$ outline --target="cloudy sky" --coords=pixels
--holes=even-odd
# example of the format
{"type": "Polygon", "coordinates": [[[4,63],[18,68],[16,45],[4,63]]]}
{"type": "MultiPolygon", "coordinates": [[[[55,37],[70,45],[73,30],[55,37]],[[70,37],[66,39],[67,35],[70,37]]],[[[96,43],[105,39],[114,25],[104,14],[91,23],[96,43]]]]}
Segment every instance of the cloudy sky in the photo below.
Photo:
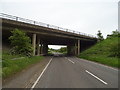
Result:
{"type": "Polygon", "coordinates": [[[91,34],[96,36],[98,30],[101,30],[105,39],[106,35],[111,33],[112,31],[117,29],[118,27],[118,1],[120,0],[1,0],[0,3],[0,10],[3,14],[4,13],[8,14],[25,18],[42,22],[58,26],[69,29],[86,33],[91,34]]]}

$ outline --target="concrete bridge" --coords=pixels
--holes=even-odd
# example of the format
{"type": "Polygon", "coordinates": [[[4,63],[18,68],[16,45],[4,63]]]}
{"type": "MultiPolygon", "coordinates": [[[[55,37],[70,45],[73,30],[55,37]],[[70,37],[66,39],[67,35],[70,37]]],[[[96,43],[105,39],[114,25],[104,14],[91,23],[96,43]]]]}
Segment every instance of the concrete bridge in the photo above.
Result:
{"type": "Polygon", "coordinates": [[[82,51],[88,48],[93,45],[97,42],[97,38],[95,37],[94,36],[79,32],[68,29],[63,28],[52,25],[47,24],[35,21],[22,18],[14,16],[1,13],[0,16],[0,17],[2,20],[2,34],[3,50],[5,45],[10,45],[8,39],[8,38],[11,34],[10,31],[15,29],[16,28],[25,31],[29,37],[30,37],[32,41],[32,45],[34,49],[33,51],[33,55],[47,54],[48,50],[48,45],[66,45],[67,47],[67,51],[68,55],[79,55],[81,51],[82,51]]]}

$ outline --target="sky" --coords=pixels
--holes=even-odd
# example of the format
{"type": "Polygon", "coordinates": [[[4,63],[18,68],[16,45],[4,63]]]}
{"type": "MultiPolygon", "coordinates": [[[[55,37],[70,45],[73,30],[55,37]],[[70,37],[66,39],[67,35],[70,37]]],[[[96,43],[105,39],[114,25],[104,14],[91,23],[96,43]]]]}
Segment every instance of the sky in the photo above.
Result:
{"type": "MultiPolygon", "coordinates": [[[[61,27],[66,28],[77,31],[89,34],[96,36],[96,35],[99,29],[101,31],[105,39],[107,35],[107,34],[111,34],[112,31],[118,29],[118,1],[120,0],[1,0],[0,3],[0,12],[7,14],[8,14],[25,18],[33,20],[38,21],[49,24],[61,27]]],[[[57,49],[58,48],[60,48],[57,46],[50,46],[51,48],[53,47],[57,49]]]]}

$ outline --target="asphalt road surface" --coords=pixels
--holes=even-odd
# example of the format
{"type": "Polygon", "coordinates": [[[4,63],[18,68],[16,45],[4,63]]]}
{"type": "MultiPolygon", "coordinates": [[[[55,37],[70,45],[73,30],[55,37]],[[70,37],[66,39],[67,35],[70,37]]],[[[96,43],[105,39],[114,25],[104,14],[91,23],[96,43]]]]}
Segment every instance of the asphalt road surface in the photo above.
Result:
{"type": "Polygon", "coordinates": [[[89,61],[80,59],[75,57],[60,57],[56,55],[52,57],[49,62],[46,66],[43,71],[39,76],[32,86],[32,88],[118,88],[118,70],[114,68],[113,68],[103,65],[89,61]]]}

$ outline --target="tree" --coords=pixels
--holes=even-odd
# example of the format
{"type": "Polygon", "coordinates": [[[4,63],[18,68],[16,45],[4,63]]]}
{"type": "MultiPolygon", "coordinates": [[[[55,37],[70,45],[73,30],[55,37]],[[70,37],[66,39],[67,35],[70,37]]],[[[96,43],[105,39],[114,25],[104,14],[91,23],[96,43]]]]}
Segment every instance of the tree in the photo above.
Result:
{"type": "Polygon", "coordinates": [[[9,39],[13,48],[11,49],[11,53],[14,54],[19,54],[23,55],[30,56],[32,55],[32,51],[33,51],[31,43],[31,39],[27,36],[25,32],[24,32],[20,30],[16,29],[12,31],[11,30],[12,36],[9,37],[9,39]]]}
{"type": "Polygon", "coordinates": [[[110,36],[108,33],[107,38],[114,37],[120,37],[120,32],[116,29],[114,32],[113,30],[111,35],[110,36]]]}
{"type": "Polygon", "coordinates": [[[98,38],[98,42],[99,41],[105,40],[104,39],[100,30],[99,29],[97,34],[98,38]]]}
{"type": "Polygon", "coordinates": [[[114,32],[113,30],[111,36],[114,36],[117,37],[115,36],[120,37],[120,31],[118,31],[117,28],[114,32]]]}
{"type": "Polygon", "coordinates": [[[62,53],[68,52],[67,51],[67,47],[61,47],[58,51],[62,53]]]}
{"type": "Polygon", "coordinates": [[[112,31],[112,35],[115,36],[119,36],[120,34],[120,33],[116,28],[116,31],[112,31]]]}

